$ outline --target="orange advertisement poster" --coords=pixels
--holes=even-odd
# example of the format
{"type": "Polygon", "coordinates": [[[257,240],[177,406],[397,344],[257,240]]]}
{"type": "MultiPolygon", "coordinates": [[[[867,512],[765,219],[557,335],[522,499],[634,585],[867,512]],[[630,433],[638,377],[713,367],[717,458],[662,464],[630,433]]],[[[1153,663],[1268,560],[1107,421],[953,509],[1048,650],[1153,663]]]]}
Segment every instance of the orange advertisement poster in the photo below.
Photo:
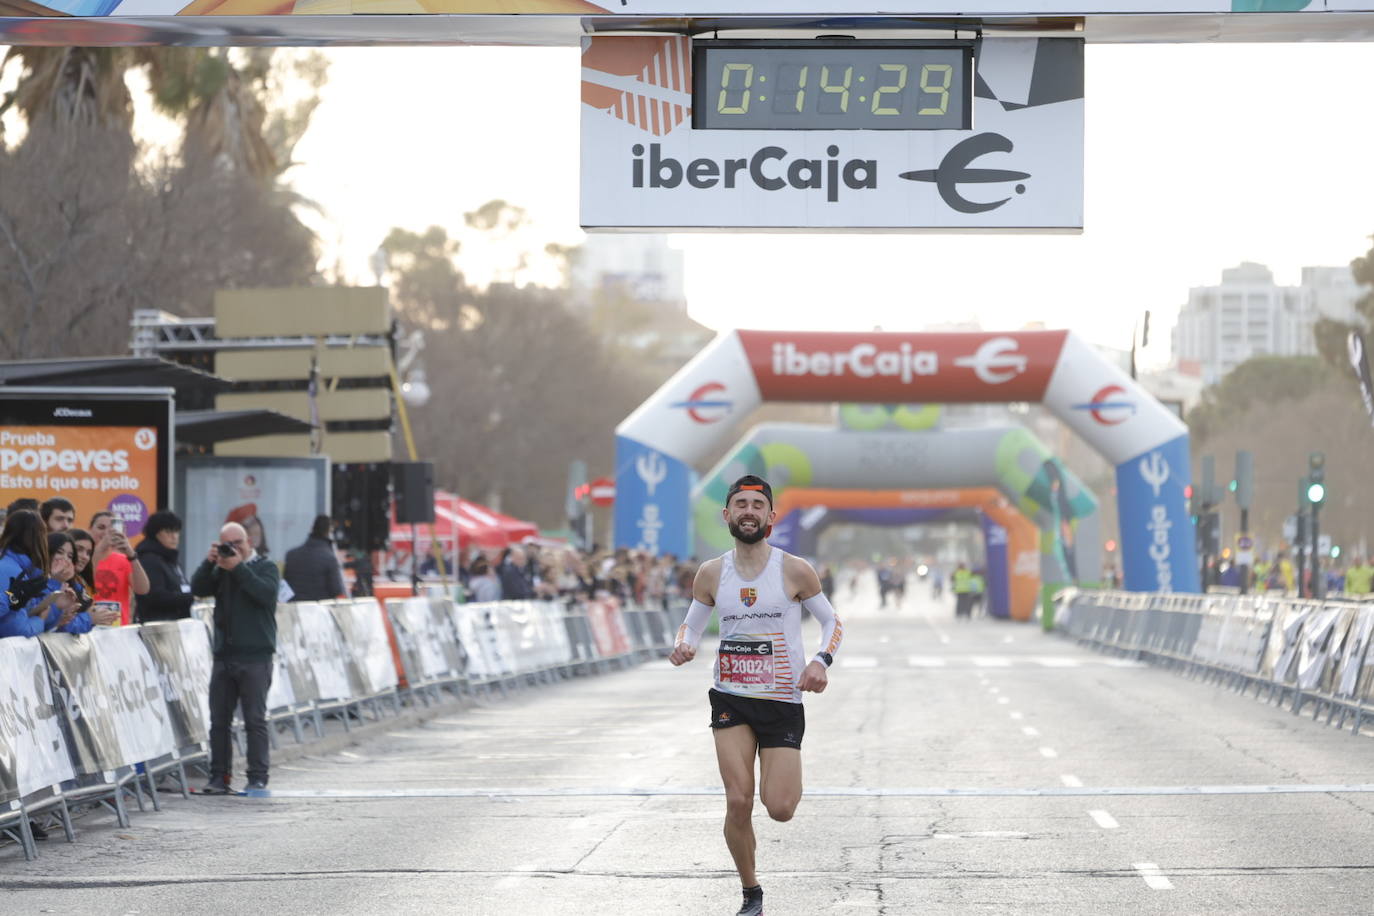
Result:
{"type": "Polygon", "coordinates": [[[132,537],[140,533],[148,516],[158,508],[159,478],[159,431],[150,426],[52,426],[7,424],[0,427],[0,506],[20,497],[33,497],[41,502],[53,496],[63,496],[75,505],[77,526],[85,527],[97,511],[111,511],[124,525],[125,533],[132,537]]]}

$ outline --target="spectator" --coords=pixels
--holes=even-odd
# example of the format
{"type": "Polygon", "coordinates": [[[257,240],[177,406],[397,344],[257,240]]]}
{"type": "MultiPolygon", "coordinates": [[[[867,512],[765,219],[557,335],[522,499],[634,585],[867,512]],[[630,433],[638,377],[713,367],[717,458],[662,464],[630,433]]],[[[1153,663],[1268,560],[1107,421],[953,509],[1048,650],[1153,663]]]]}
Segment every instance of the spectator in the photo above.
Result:
{"type": "Polygon", "coordinates": [[[6,508],[6,517],[19,511],[26,510],[32,511],[38,514],[40,506],[37,499],[25,497],[19,497],[8,504],[6,508]]]}
{"type": "Polygon", "coordinates": [[[66,625],[75,617],[77,604],[75,594],[69,589],[50,590],[47,575],[49,560],[45,527],[37,511],[22,509],[8,513],[0,533],[0,594],[5,602],[0,607],[0,637],[17,636],[36,636],[48,629],[66,625]]]}
{"type": "Polygon", "coordinates": [[[528,577],[526,553],[519,546],[511,546],[503,552],[501,561],[497,568],[497,574],[500,580],[502,600],[525,600],[534,597],[533,587],[528,577]]]}
{"type": "Polygon", "coordinates": [[[344,565],[348,569],[352,570],[354,574],[354,581],[351,593],[353,597],[367,597],[373,595],[373,566],[367,551],[362,549],[351,549],[348,554],[348,558],[344,565]]]}
{"type": "Polygon", "coordinates": [[[75,509],[72,503],[63,497],[53,497],[41,503],[40,514],[48,532],[64,532],[74,524],[75,518],[75,509]]]}
{"type": "Polygon", "coordinates": [[[136,597],[135,618],[139,623],[190,618],[194,600],[190,586],[180,566],[179,547],[182,525],[180,518],[173,512],[164,510],[153,513],[144,525],[143,538],[136,549],[136,557],[146,574],[149,584],[147,592],[136,597]]]}
{"type": "Polygon", "coordinates": [[[94,551],[94,537],[87,530],[76,528],[69,528],[66,533],[72,539],[75,555],[76,575],[88,594],[93,597],[93,565],[91,561],[94,551]]]}
{"type": "Polygon", "coordinates": [[[347,594],[340,565],[332,543],[332,521],[326,514],[315,517],[309,536],[303,544],[287,552],[283,577],[294,594],[294,599],[301,601],[317,601],[343,597],[347,594]]]}
{"type": "Polygon", "coordinates": [[[54,629],[75,635],[88,632],[96,625],[108,625],[118,620],[119,611],[112,607],[103,607],[93,610],[91,596],[77,577],[74,543],[67,532],[51,532],[47,537],[50,565],[49,592],[58,592],[66,585],[76,596],[77,606],[69,621],[58,624],[54,629]]]}
{"type": "Polygon", "coordinates": [[[121,624],[126,625],[132,622],[134,596],[147,594],[150,585],[146,571],[123,531],[122,526],[108,510],[94,513],[89,527],[96,540],[92,562],[94,566],[94,596],[96,601],[118,602],[121,612],[121,624]]]}
{"type": "Polygon", "coordinates": [[[266,789],[270,762],[266,701],[271,682],[277,632],[275,615],[280,576],[276,566],[252,548],[247,531],[239,524],[230,522],[220,529],[220,543],[211,545],[208,554],[192,576],[192,593],[198,597],[214,597],[213,662],[210,685],[211,739],[210,777],[201,794],[223,795],[231,793],[232,753],[230,729],[236,707],[241,710],[247,741],[247,792],[266,789]]]}
{"type": "Polygon", "coordinates": [[[493,571],[486,557],[479,554],[469,563],[469,593],[472,601],[478,603],[500,601],[503,597],[503,588],[501,579],[493,571]]]}

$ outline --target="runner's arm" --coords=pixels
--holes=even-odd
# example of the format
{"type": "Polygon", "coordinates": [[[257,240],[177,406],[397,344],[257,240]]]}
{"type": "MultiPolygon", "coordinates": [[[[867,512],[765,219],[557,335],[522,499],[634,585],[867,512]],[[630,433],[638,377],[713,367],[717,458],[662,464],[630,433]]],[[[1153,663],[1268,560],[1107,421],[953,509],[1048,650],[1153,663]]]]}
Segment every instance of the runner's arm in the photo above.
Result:
{"type": "Polygon", "coordinates": [[[692,592],[693,600],[675,639],[675,645],[686,645],[694,650],[699,644],[714,607],[714,593],[719,581],[719,573],[714,561],[709,561],[700,567],[694,579],[692,592]]]}
{"type": "Polygon", "coordinates": [[[784,571],[785,581],[789,591],[818,622],[821,628],[820,651],[811,659],[829,667],[842,642],[843,630],[842,623],[822,589],[819,577],[810,563],[800,558],[788,555],[784,571]],[[831,660],[827,661],[821,655],[828,655],[831,660]]]}

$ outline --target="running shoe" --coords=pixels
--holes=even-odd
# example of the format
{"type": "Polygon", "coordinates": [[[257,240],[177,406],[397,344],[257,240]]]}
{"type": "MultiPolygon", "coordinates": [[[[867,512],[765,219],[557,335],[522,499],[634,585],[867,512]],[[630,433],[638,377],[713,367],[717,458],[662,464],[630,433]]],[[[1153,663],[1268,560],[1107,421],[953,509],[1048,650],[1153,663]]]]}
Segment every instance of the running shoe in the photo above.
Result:
{"type": "Polygon", "coordinates": [[[736,916],[763,916],[763,893],[760,886],[743,890],[743,903],[741,908],[736,916]]]}

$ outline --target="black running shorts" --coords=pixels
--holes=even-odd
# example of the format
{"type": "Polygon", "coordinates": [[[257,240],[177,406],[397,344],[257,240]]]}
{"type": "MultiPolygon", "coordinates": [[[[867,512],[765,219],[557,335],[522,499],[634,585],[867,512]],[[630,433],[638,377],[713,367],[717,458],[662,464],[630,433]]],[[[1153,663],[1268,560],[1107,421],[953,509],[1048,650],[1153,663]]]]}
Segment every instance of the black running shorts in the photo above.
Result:
{"type": "Polygon", "coordinates": [[[803,704],[740,696],[722,692],[712,688],[708,692],[711,708],[710,727],[714,729],[728,728],[738,725],[749,725],[755,734],[760,748],[785,747],[800,749],[805,727],[803,704]]]}

